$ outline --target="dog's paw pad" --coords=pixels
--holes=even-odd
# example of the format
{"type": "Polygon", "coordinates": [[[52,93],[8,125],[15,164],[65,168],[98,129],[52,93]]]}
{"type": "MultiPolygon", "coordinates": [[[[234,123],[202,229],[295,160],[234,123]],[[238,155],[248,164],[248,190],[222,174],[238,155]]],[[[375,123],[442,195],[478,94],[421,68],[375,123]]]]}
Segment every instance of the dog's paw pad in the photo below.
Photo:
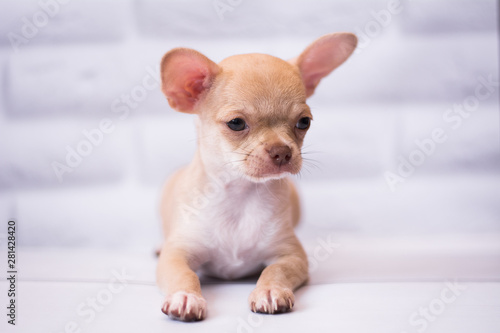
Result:
{"type": "Polygon", "coordinates": [[[253,312],[271,314],[287,312],[293,308],[294,304],[294,296],[292,290],[288,288],[276,287],[258,287],[250,294],[249,301],[250,307],[253,312]]]}
{"type": "Polygon", "coordinates": [[[169,316],[170,318],[183,321],[196,321],[203,320],[206,316],[206,308],[207,308],[205,299],[203,297],[193,294],[181,291],[172,294],[167,296],[166,300],[162,308],[162,312],[169,316]]]}

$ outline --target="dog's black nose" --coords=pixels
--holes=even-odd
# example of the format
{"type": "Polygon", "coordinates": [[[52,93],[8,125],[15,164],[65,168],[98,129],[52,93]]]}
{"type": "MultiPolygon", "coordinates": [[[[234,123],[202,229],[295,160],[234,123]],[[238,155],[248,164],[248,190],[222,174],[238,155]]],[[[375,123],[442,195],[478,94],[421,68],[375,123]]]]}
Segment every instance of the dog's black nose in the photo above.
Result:
{"type": "Polygon", "coordinates": [[[269,151],[269,155],[275,165],[280,166],[289,163],[290,159],[291,159],[292,153],[291,149],[287,146],[273,146],[269,151]]]}

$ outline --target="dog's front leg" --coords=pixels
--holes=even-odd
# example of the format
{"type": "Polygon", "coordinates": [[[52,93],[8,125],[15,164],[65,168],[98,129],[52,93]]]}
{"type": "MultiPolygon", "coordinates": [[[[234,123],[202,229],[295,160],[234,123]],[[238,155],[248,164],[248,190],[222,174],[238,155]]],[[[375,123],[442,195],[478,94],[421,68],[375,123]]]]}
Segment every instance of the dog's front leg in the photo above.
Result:
{"type": "Polygon", "coordinates": [[[185,321],[195,321],[204,319],[206,315],[206,302],[201,293],[201,287],[199,279],[197,275],[190,266],[188,254],[184,251],[179,249],[173,248],[167,244],[161,249],[157,271],[157,282],[160,287],[166,294],[166,300],[161,310],[170,317],[174,319],[185,321]]]}
{"type": "Polygon", "coordinates": [[[303,249],[298,240],[294,237],[288,247],[288,254],[279,256],[268,266],[263,271],[257,283],[257,285],[249,297],[249,304],[252,311],[255,312],[272,314],[290,311],[293,307],[295,301],[294,298],[293,290],[305,283],[308,277],[308,268],[307,257],[303,249]]]}

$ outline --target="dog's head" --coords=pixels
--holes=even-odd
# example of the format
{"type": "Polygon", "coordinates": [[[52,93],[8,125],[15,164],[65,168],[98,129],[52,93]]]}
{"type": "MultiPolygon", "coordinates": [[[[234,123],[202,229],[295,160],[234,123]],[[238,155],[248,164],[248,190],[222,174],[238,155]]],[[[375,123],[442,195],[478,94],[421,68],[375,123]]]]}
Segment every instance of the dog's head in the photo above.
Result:
{"type": "Polygon", "coordinates": [[[200,53],[191,49],[179,48],[170,51],[163,57],[161,65],[162,89],[171,107],[181,112],[199,114],[198,135],[201,158],[206,166],[224,170],[257,182],[280,178],[288,174],[298,174],[302,165],[301,149],[304,137],[310,125],[313,116],[305,100],[313,93],[320,80],[345,61],[352,53],[356,46],[357,40],[353,34],[345,33],[337,33],[324,36],[314,42],[299,56],[289,61],[285,61],[269,55],[251,54],[232,56],[216,64],[200,53]]]}

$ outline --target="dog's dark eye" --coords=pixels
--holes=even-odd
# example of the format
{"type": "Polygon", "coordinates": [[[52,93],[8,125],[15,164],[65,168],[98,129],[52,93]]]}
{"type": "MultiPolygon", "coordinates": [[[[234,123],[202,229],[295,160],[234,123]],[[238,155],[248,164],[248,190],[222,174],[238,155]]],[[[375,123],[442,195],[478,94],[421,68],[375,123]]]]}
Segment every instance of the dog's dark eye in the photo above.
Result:
{"type": "Polygon", "coordinates": [[[296,128],[300,130],[306,130],[310,127],[310,123],[311,119],[308,117],[304,117],[300,119],[299,120],[296,125],[296,128]]]}
{"type": "Polygon", "coordinates": [[[234,131],[241,131],[248,127],[247,126],[244,120],[240,118],[236,118],[226,123],[229,128],[234,131]]]}

